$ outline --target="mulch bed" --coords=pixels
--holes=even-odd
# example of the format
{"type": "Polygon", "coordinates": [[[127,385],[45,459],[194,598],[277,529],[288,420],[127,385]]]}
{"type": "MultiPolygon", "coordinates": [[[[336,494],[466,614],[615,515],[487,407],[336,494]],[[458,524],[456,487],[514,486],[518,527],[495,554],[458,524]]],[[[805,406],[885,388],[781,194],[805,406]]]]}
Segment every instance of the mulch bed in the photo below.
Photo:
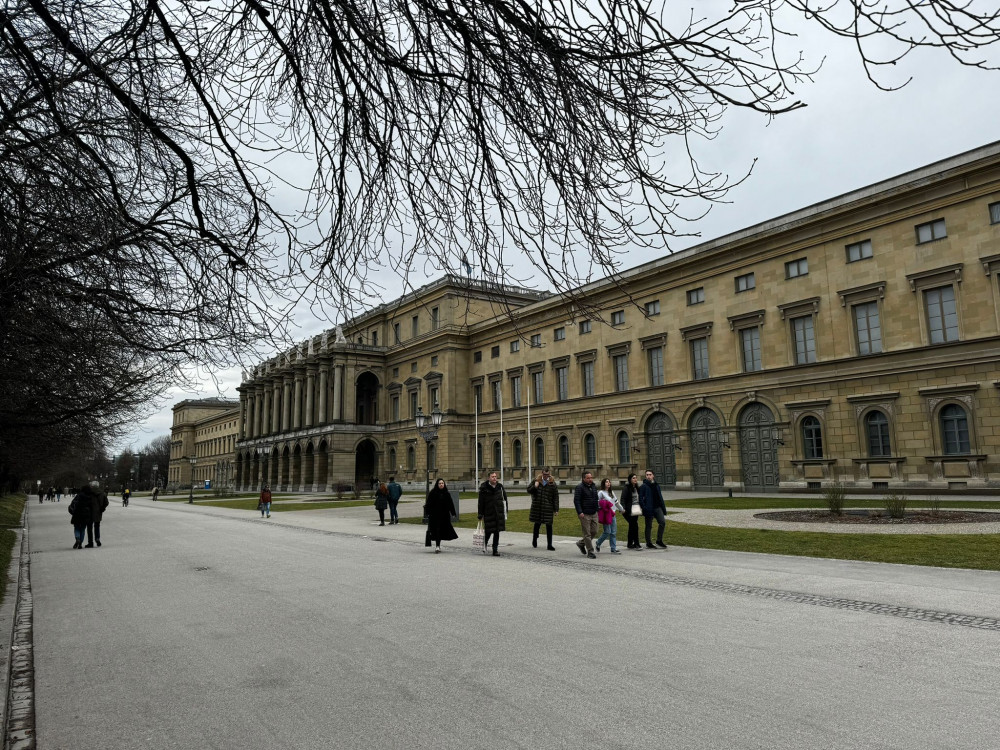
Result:
{"type": "Polygon", "coordinates": [[[825,510],[798,510],[762,513],[757,514],[753,517],[774,521],[865,525],[910,524],[942,524],[965,523],[1000,522],[1000,513],[964,510],[944,510],[933,513],[929,510],[921,510],[907,511],[903,518],[892,518],[883,510],[865,509],[863,510],[845,510],[842,516],[836,516],[825,510]],[[880,515],[873,514],[880,511],[880,515]]]}

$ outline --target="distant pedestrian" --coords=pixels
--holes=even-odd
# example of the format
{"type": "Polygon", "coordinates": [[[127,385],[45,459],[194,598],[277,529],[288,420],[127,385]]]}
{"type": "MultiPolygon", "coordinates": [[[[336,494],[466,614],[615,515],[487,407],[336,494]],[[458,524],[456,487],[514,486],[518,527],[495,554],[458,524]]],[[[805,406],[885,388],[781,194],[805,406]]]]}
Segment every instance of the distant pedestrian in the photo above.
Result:
{"type": "Polygon", "coordinates": [[[93,496],[97,492],[88,484],[73,498],[68,507],[74,529],[75,542],[72,548],[77,549],[83,548],[84,535],[88,527],[93,521],[93,496]]]}
{"type": "Polygon", "coordinates": [[[127,486],[122,493],[122,502],[123,508],[128,507],[129,503],[130,495],[131,494],[130,490],[127,486]]]}
{"type": "Polygon", "coordinates": [[[665,505],[660,488],[656,482],[653,471],[646,470],[645,479],[639,490],[641,506],[645,522],[645,540],[647,548],[652,549],[659,547],[666,550],[667,546],[663,541],[665,526],[665,505]],[[654,517],[658,524],[656,547],[651,542],[651,531],[654,517]]]}
{"type": "Polygon", "coordinates": [[[379,526],[385,526],[385,511],[388,507],[388,489],[385,484],[376,485],[375,494],[375,498],[374,505],[379,514],[380,521],[379,526]]]}
{"type": "Polygon", "coordinates": [[[633,473],[629,477],[621,496],[622,514],[628,524],[627,539],[627,548],[642,551],[642,546],[639,540],[639,528],[638,521],[641,516],[641,507],[639,503],[639,486],[637,475],[633,473]],[[638,513],[633,513],[633,508],[637,509],[638,513]]]}
{"type": "Polygon", "coordinates": [[[583,538],[576,543],[582,554],[592,559],[596,558],[593,542],[593,537],[597,535],[599,531],[597,516],[599,510],[597,489],[594,484],[592,472],[586,471],[583,475],[583,480],[576,488],[574,494],[574,506],[580,521],[583,534],[583,538]]]}
{"type": "MultiPolygon", "coordinates": [[[[442,541],[456,540],[458,536],[453,527],[451,521],[453,506],[451,495],[444,479],[439,478],[428,494],[426,500],[425,514],[427,518],[427,528],[425,542],[425,546],[430,547],[433,540],[436,546],[435,553],[441,553],[440,545],[442,541]]],[[[390,479],[390,489],[392,480],[390,479]]]]}
{"type": "Polygon", "coordinates": [[[390,477],[388,485],[386,485],[387,493],[388,505],[390,512],[390,524],[398,524],[398,515],[397,506],[402,493],[402,489],[400,485],[396,483],[394,477],[390,477]]]}
{"type": "Polygon", "coordinates": [[[109,501],[107,495],[100,491],[98,482],[92,482],[90,485],[93,491],[91,494],[92,512],[92,521],[87,527],[87,543],[86,547],[93,547],[95,543],[97,547],[101,547],[101,537],[100,530],[103,514],[109,505],[109,501]]]}
{"type": "Polygon", "coordinates": [[[618,511],[623,510],[620,503],[614,494],[611,479],[602,479],[601,488],[598,493],[598,519],[603,527],[603,533],[597,540],[594,547],[598,552],[604,540],[609,540],[611,554],[620,554],[617,549],[617,526],[616,519],[618,511]]]}
{"type": "Polygon", "coordinates": [[[158,499],[159,487],[155,486],[152,491],[152,501],[157,501],[158,499]]]}
{"type": "Polygon", "coordinates": [[[63,491],[61,488],[57,490],[56,494],[56,498],[57,502],[61,502],[61,497],[63,493],[63,491]]]}
{"type": "Polygon", "coordinates": [[[529,486],[528,490],[531,500],[528,519],[534,524],[532,546],[536,548],[541,525],[544,524],[546,528],[547,546],[548,551],[554,551],[553,540],[553,529],[554,515],[559,512],[559,491],[554,479],[551,475],[549,468],[544,467],[529,486]]]}
{"type": "Polygon", "coordinates": [[[38,500],[40,504],[43,503],[44,499],[44,492],[40,486],[39,485],[37,492],[38,500]]]}
{"type": "Polygon", "coordinates": [[[268,485],[264,485],[260,494],[258,508],[261,512],[261,516],[269,518],[272,499],[271,492],[268,485]]]}
{"type": "Polygon", "coordinates": [[[505,523],[508,506],[508,499],[503,485],[498,482],[498,475],[496,471],[489,473],[489,479],[480,486],[478,497],[478,518],[484,522],[485,537],[484,545],[488,545],[491,535],[493,539],[493,555],[498,556],[499,533],[505,530],[505,523]]]}
{"type": "Polygon", "coordinates": [[[55,488],[51,485],[47,492],[47,498],[49,502],[55,501],[55,488]]]}

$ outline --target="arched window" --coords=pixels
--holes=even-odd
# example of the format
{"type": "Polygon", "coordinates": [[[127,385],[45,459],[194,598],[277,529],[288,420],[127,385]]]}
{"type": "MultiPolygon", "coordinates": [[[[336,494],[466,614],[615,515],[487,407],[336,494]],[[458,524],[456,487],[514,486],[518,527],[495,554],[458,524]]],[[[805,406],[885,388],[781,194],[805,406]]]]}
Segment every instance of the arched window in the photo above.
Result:
{"type": "Polygon", "coordinates": [[[396,449],[394,447],[389,449],[388,458],[389,470],[392,472],[396,471],[398,468],[396,459],[397,457],[396,449]]]}
{"type": "Polygon", "coordinates": [[[588,434],[584,437],[585,457],[585,461],[588,466],[594,466],[597,462],[597,458],[596,439],[593,434],[588,434]]]}
{"type": "Polygon", "coordinates": [[[823,458],[823,449],[821,425],[818,419],[812,416],[807,416],[802,420],[801,425],[804,454],[806,459],[819,459],[823,458]]]}
{"type": "Polygon", "coordinates": [[[631,452],[630,439],[628,433],[624,431],[619,432],[617,437],[618,457],[618,462],[620,465],[631,464],[631,452]]]}
{"type": "Polygon", "coordinates": [[[484,467],[483,454],[483,447],[481,443],[477,442],[476,447],[476,457],[477,465],[480,469],[484,467]]]}
{"type": "Polygon", "coordinates": [[[513,465],[517,467],[523,466],[522,445],[520,440],[515,439],[512,444],[513,452],[513,465]]]}
{"type": "Polygon", "coordinates": [[[971,453],[967,415],[965,410],[957,404],[949,404],[940,411],[940,423],[943,447],[943,451],[945,455],[966,454],[971,453]]]}
{"type": "Polygon", "coordinates": [[[541,467],[545,465],[545,458],[544,441],[541,437],[535,439],[534,446],[534,462],[536,466],[541,467]]]}
{"type": "Polygon", "coordinates": [[[493,467],[497,469],[501,468],[502,462],[502,458],[501,445],[499,441],[495,441],[493,444],[493,467]]]}
{"type": "Polygon", "coordinates": [[[558,441],[559,449],[559,465],[569,465],[570,461],[569,454],[569,442],[567,436],[561,436],[558,441]]]}
{"type": "Polygon", "coordinates": [[[876,410],[869,413],[865,418],[869,457],[889,457],[891,453],[888,419],[884,413],[876,410]]]}
{"type": "Polygon", "coordinates": [[[436,450],[436,444],[430,442],[427,449],[427,460],[429,469],[437,469],[436,450]]]}
{"type": "Polygon", "coordinates": [[[413,470],[416,468],[416,464],[415,447],[411,445],[407,449],[407,467],[409,470],[413,470]]]}

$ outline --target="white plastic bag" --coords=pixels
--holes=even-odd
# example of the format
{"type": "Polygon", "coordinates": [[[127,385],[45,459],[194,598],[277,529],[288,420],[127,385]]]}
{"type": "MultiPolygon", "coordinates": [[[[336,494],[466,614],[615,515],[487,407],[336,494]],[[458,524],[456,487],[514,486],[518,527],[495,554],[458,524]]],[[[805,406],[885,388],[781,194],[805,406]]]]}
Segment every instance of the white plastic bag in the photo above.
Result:
{"type": "Polygon", "coordinates": [[[484,520],[480,519],[475,530],[473,537],[473,547],[478,550],[482,551],[484,555],[486,553],[485,540],[485,533],[483,521],[484,520]]]}

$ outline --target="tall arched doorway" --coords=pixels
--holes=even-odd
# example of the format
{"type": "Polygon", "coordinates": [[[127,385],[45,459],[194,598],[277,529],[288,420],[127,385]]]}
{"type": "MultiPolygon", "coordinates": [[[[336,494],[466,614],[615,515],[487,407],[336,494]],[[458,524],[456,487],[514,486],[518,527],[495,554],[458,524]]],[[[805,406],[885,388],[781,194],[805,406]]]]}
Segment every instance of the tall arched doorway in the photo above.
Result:
{"type": "Polygon", "coordinates": [[[663,488],[671,488],[676,486],[676,465],[674,445],[674,426],[670,416],[661,412],[656,412],[647,421],[645,431],[648,466],[654,473],[658,484],[663,488]]]}
{"type": "Polygon", "coordinates": [[[361,425],[374,425],[377,421],[377,397],[379,386],[378,378],[371,371],[366,371],[358,377],[356,385],[356,402],[355,423],[361,425]]]}
{"type": "Polygon", "coordinates": [[[329,455],[328,457],[329,446],[325,440],[320,443],[316,456],[315,463],[316,467],[315,472],[315,491],[324,491],[328,489],[333,489],[327,487],[329,470],[329,455]]]}
{"type": "Polygon", "coordinates": [[[356,486],[362,489],[370,488],[375,477],[377,468],[376,463],[376,446],[374,442],[370,440],[364,440],[357,446],[356,453],[355,482],[356,486]]]}
{"type": "Polygon", "coordinates": [[[702,491],[711,490],[721,490],[724,486],[724,470],[719,417],[710,409],[701,407],[692,416],[689,423],[692,467],[692,481],[693,489],[702,491]]]}
{"type": "Polygon", "coordinates": [[[779,475],[776,439],[773,414],[768,407],[760,403],[753,403],[746,406],[740,413],[738,418],[742,477],[745,491],[761,492],[775,490],[779,485],[779,475]]]}

